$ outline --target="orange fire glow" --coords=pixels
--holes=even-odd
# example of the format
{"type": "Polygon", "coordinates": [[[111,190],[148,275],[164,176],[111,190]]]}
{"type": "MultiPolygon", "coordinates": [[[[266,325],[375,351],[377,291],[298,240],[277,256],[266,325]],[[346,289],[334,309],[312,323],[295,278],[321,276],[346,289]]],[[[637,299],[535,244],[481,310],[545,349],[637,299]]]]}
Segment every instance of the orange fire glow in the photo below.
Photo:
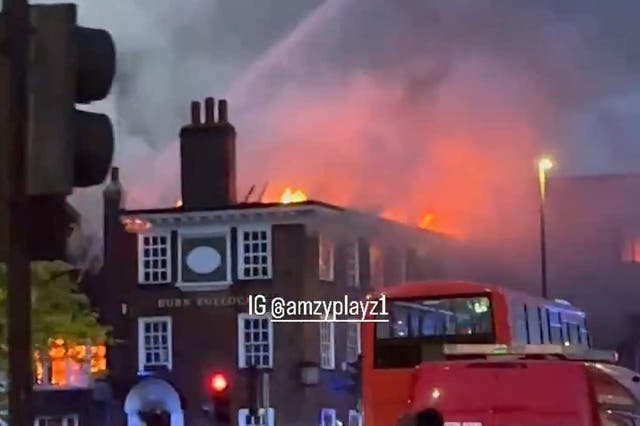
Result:
{"type": "Polygon", "coordinates": [[[454,228],[453,224],[448,224],[444,221],[438,216],[433,213],[428,213],[423,215],[417,223],[417,226],[422,229],[433,232],[446,235],[452,237],[461,237],[460,232],[454,228]]]}
{"type": "Polygon", "coordinates": [[[409,226],[416,226],[422,229],[433,232],[446,235],[452,237],[461,237],[460,232],[456,230],[452,224],[448,224],[443,221],[440,216],[437,216],[433,213],[428,213],[423,215],[417,220],[413,220],[408,217],[408,215],[398,210],[384,210],[379,216],[384,219],[400,223],[409,226]]]}
{"type": "Polygon", "coordinates": [[[48,377],[49,383],[43,383],[45,375],[43,361],[39,352],[35,352],[35,370],[38,383],[59,386],[67,385],[70,378],[82,371],[81,367],[84,363],[89,362],[89,370],[91,374],[98,375],[106,371],[107,366],[106,357],[106,347],[103,345],[92,346],[74,345],[66,345],[63,339],[53,339],[47,354],[49,372],[48,377]]]}
{"type": "Polygon", "coordinates": [[[294,191],[291,187],[287,187],[282,194],[280,198],[280,203],[284,204],[297,203],[307,201],[307,196],[302,190],[298,189],[294,191]]]}
{"type": "Polygon", "coordinates": [[[429,213],[425,215],[420,219],[418,226],[419,227],[423,229],[429,229],[433,222],[434,216],[433,214],[429,213]]]}
{"type": "Polygon", "coordinates": [[[175,204],[175,207],[181,207],[183,204],[182,199],[178,200],[175,204]]]}

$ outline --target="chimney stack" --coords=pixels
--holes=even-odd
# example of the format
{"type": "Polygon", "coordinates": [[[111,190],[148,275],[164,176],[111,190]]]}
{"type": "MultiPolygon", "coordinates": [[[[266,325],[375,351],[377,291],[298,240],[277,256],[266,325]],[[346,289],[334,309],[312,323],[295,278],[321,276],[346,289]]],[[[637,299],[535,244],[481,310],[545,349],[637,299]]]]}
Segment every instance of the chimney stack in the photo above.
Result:
{"type": "Polygon", "coordinates": [[[197,101],[192,101],[191,104],[191,123],[194,127],[201,124],[201,112],[200,103],[197,101]]]}
{"type": "Polygon", "coordinates": [[[216,103],[213,97],[207,97],[204,102],[204,123],[201,114],[201,104],[198,100],[191,103],[191,123],[184,126],[180,132],[182,206],[184,210],[205,210],[226,207],[237,203],[236,192],[236,160],[235,145],[236,133],[235,129],[228,121],[227,101],[222,99],[218,101],[217,122],[216,118],[216,103]]]}
{"type": "Polygon", "coordinates": [[[225,100],[221,100],[219,101],[218,112],[219,122],[222,123],[227,123],[228,121],[228,114],[227,101],[225,100]]]}
{"type": "Polygon", "coordinates": [[[214,98],[210,97],[209,97],[205,99],[205,125],[213,125],[215,122],[215,111],[214,113],[215,106],[215,102],[214,98]]]}

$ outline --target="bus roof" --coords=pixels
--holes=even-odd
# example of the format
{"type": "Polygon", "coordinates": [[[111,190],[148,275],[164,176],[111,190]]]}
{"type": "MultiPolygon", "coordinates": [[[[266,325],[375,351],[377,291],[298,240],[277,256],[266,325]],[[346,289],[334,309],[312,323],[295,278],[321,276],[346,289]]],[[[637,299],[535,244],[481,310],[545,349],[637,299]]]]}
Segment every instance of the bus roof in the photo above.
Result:
{"type": "MultiPolygon", "coordinates": [[[[437,296],[449,297],[493,293],[516,295],[521,298],[527,299],[546,300],[541,297],[535,296],[519,291],[496,285],[469,281],[439,280],[434,280],[430,281],[421,281],[409,282],[395,285],[385,288],[370,295],[372,297],[377,297],[383,295],[390,299],[398,299],[437,296]]],[[[546,305],[555,305],[562,307],[573,306],[567,302],[548,299],[546,305]]]]}

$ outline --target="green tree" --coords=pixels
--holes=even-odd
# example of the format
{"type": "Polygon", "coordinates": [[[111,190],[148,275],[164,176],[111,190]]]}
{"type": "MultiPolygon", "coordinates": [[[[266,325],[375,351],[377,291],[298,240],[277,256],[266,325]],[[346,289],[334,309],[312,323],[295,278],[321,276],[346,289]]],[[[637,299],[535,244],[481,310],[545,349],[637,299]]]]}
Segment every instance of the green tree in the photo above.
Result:
{"type": "MultiPolygon", "coordinates": [[[[32,305],[32,321],[31,334],[33,349],[47,351],[50,339],[63,339],[68,345],[83,344],[88,341],[94,344],[103,344],[107,342],[108,327],[101,325],[98,321],[98,316],[91,308],[88,298],[81,292],[77,282],[72,276],[73,267],[66,263],[58,261],[52,262],[33,262],[31,269],[32,305]]],[[[6,265],[0,263],[0,373],[6,377],[8,362],[7,327],[7,272],[6,265]]],[[[0,407],[5,408],[6,397],[0,389],[0,407]]]]}

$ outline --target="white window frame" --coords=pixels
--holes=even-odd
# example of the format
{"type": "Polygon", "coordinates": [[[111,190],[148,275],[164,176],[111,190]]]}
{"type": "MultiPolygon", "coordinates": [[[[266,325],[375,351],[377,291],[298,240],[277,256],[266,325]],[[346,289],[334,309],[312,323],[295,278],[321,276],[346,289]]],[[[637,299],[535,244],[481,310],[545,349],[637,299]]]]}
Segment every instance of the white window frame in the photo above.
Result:
{"type": "Polygon", "coordinates": [[[345,349],[346,354],[345,358],[348,363],[353,363],[357,361],[358,357],[361,353],[360,332],[360,323],[346,323],[347,328],[346,332],[346,336],[345,349]],[[349,352],[352,350],[355,352],[352,354],[356,356],[350,357],[351,353],[349,352]],[[354,338],[354,341],[349,340],[354,338]]]}
{"type": "Polygon", "coordinates": [[[70,420],[74,422],[73,425],[78,426],[79,424],[79,418],[78,414],[65,414],[67,415],[45,416],[37,416],[34,421],[34,426],[40,426],[40,421],[45,421],[62,419],[62,426],[69,426],[70,420]]]}
{"type": "Polygon", "coordinates": [[[238,278],[244,280],[268,280],[273,278],[273,265],[272,246],[273,242],[271,225],[253,225],[251,226],[240,226],[236,228],[237,250],[237,270],[238,278]],[[245,253],[243,236],[245,232],[266,232],[267,238],[267,275],[251,276],[245,275],[244,266],[245,268],[244,257],[245,253]]]}
{"type": "Polygon", "coordinates": [[[319,425],[322,426],[336,426],[336,410],[331,408],[322,408],[320,412],[320,418],[319,425]],[[332,421],[330,425],[327,425],[324,423],[325,415],[328,414],[332,417],[332,421]]]}
{"type": "Polygon", "coordinates": [[[319,273],[318,277],[320,281],[333,282],[335,279],[335,245],[334,241],[329,238],[326,235],[320,234],[318,236],[318,269],[319,273]],[[323,248],[328,248],[324,245],[328,246],[329,259],[328,260],[329,265],[326,269],[322,267],[323,255],[323,248]]]}
{"type": "Polygon", "coordinates": [[[177,271],[177,281],[176,286],[182,290],[202,291],[212,289],[223,289],[228,287],[233,283],[232,278],[232,264],[231,241],[231,233],[229,227],[218,227],[205,226],[178,230],[177,247],[178,252],[177,257],[178,266],[177,271]],[[220,237],[225,236],[227,257],[226,262],[226,275],[225,279],[221,281],[201,282],[184,282],[182,276],[182,267],[183,263],[182,254],[183,237],[200,237],[204,238],[211,237],[220,237]]]}
{"type": "Polygon", "coordinates": [[[139,234],[137,238],[138,240],[138,283],[142,285],[160,285],[170,283],[172,279],[172,250],[171,231],[154,230],[153,232],[147,232],[139,234]],[[143,255],[145,246],[144,245],[144,237],[164,237],[167,239],[166,252],[166,265],[167,280],[145,280],[144,273],[145,273],[144,262],[145,259],[143,255]]]}
{"type": "Polygon", "coordinates": [[[168,359],[167,363],[158,365],[160,366],[164,365],[170,372],[172,369],[173,357],[172,320],[172,316],[151,316],[147,317],[138,317],[138,369],[141,373],[146,371],[145,368],[147,367],[146,360],[146,354],[144,338],[145,334],[144,329],[145,324],[155,322],[167,322],[167,333],[168,359]]]}
{"type": "Polygon", "coordinates": [[[361,284],[360,261],[360,245],[358,240],[351,242],[349,246],[350,247],[347,251],[347,256],[345,260],[346,264],[346,286],[350,287],[359,288],[361,284]],[[353,271],[350,271],[350,265],[353,261],[353,271]],[[351,281],[351,275],[352,273],[353,281],[351,281]],[[351,258],[351,253],[353,255],[351,258]]]}
{"type": "Polygon", "coordinates": [[[319,328],[320,368],[327,370],[331,370],[335,369],[335,323],[331,322],[319,322],[319,328]],[[327,327],[327,330],[323,331],[323,327],[327,327]],[[328,341],[324,340],[328,337],[328,341]]]}
{"type": "Polygon", "coordinates": [[[274,360],[273,354],[274,342],[274,332],[273,323],[268,315],[251,315],[248,313],[239,313],[237,319],[238,345],[238,368],[246,368],[251,367],[246,364],[246,344],[244,336],[245,329],[244,328],[244,321],[248,319],[267,319],[267,325],[269,353],[268,352],[269,361],[268,365],[262,366],[257,366],[257,368],[273,368],[274,360]]]}
{"type": "MultiPolygon", "coordinates": [[[[251,411],[247,408],[242,408],[238,410],[238,426],[253,426],[257,423],[247,424],[246,421],[246,416],[248,416],[251,411]]],[[[266,413],[267,417],[264,426],[274,426],[275,420],[275,412],[274,408],[268,408],[266,413]]],[[[264,413],[265,408],[259,408],[259,415],[264,413]]]]}
{"type": "Polygon", "coordinates": [[[357,420],[356,421],[356,426],[362,426],[362,416],[360,412],[356,410],[352,409],[348,411],[348,415],[347,426],[353,426],[352,423],[352,419],[354,416],[357,420]]]}

